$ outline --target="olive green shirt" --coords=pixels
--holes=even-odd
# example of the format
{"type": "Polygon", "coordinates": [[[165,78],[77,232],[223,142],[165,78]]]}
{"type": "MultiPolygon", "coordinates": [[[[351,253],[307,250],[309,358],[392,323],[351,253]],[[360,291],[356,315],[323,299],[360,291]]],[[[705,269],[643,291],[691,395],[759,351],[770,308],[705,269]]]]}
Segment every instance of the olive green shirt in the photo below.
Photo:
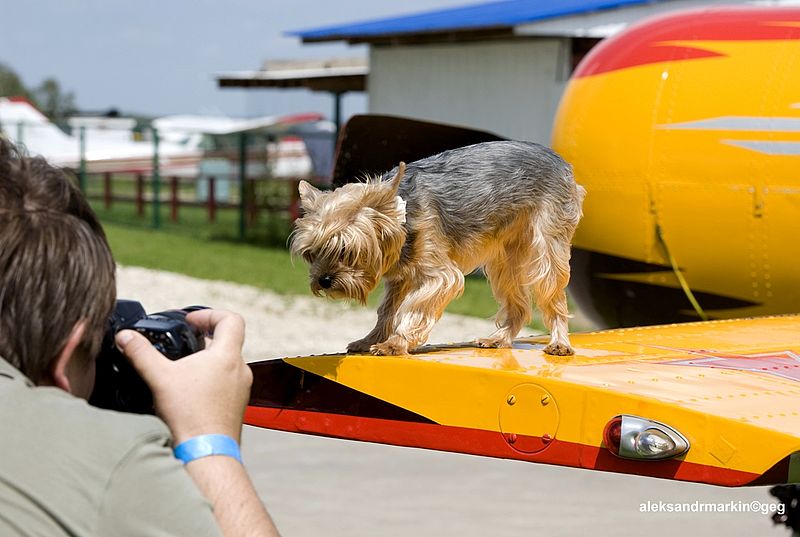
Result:
{"type": "Polygon", "coordinates": [[[163,422],[155,417],[100,410],[58,388],[34,386],[26,377],[0,357],[0,536],[68,536],[72,537],[107,536],[221,536],[212,510],[180,463],[172,456],[169,431],[163,422]]]}

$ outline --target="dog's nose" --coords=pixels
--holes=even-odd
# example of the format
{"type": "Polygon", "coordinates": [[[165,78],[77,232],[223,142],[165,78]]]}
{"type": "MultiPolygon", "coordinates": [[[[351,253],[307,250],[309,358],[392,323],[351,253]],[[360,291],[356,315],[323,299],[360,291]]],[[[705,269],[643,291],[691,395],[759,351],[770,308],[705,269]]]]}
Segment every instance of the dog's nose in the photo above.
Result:
{"type": "Polygon", "coordinates": [[[321,287],[325,289],[329,289],[331,286],[333,281],[331,277],[327,275],[326,275],[319,278],[318,282],[321,287]]]}

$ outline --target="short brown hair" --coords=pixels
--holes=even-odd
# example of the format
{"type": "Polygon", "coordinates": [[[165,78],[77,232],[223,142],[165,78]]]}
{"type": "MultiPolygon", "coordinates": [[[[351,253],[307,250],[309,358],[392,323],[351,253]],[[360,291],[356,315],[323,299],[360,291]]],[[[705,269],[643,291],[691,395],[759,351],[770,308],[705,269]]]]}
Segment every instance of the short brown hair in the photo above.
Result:
{"type": "Polygon", "coordinates": [[[75,325],[82,320],[88,324],[79,350],[84,356],[93,357],[98,353],[102,336],[116,297],[115,266],[105,235],[96,216],[80,191],[64,171],[49,164],[42,158],[26,156],[0,135],[0,355],[36,383],[40,381],[62,349],[75,325]]]}

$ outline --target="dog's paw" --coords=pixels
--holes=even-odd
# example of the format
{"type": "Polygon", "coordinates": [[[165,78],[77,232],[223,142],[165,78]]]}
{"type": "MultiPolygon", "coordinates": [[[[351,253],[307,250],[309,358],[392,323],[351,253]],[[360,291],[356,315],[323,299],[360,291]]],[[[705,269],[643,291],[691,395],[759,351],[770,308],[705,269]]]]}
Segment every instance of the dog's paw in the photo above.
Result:
{"type": "Polygon", "coordinates": [[[497,337],[491,337],[481,338],[474,341],[475,345],[482,348],[508,348],[512,347],[512,342],[505,338],[497,337]]]}
{"type": "Polygon", "coordinates": [[[574,355],[574,350],[568,345],[563,344],[559,343],[552,343],[546,346],[543,350],[544,353],[555,356],[569,356],[574,355]]]}
{"type": "Polygon", "coordinates": [[[397,336],[393,336],[383,342],[375,344],[370,347],[370,352],[374,355],[390,355],[397,356],[410,354],[408,352],[408,342],[405,340],[397,336]]]}
{"type": "Polygon", "coordinates": [[[360,340],[355,341],[348,344],[347,349],[347,353],[351,353],[358,354],[370,352],[373,342],[365,338],[360,340]]]}

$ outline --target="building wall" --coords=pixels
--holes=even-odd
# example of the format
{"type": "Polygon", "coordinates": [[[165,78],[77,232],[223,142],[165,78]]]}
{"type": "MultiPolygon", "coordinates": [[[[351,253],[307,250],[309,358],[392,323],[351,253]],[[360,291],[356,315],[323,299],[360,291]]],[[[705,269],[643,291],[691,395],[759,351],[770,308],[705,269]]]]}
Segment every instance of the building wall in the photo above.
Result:
{"type": "Polygon", "coordinates": [[[370,71],[368,83],[370,113],[398,115],[471,127],[490,131],[503,136],[549,144],[551,128],[557,105],[569,75],[570,44],[568,39],[547,38],[509,41],[405,46],[373,46],[370,50],[370,71]]]}

